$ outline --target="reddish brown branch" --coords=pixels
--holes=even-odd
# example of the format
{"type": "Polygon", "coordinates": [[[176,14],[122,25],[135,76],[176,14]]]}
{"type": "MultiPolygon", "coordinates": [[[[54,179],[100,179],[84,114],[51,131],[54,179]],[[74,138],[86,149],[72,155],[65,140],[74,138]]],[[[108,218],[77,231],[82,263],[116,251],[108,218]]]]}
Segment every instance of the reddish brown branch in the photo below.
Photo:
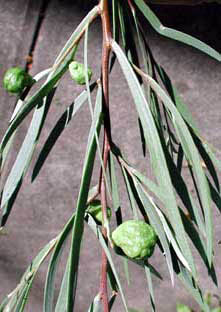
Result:
{"type": "MultiPolygon", "coordinates": [[[[109,70],[110,48],[110,41],[112,37],[111,32],[110,20],[109,13],[108,4],[108,0],[100,1],[101,15],[103,34],[102,60],[102,78],[103,100],[104,126],[103,158],[104,170],[106,170],[107,166],[110,148],[111,136],[110,118],[109,111],[109,70]]],[[[100,289],[100,293],[104,308],[104,312],[109,312],[108,296],[107,285],[107,267],[108,263],[106,255],[103,249],[102,251],[102,259],[101,274],[100,289]]],[[[100,189],[102,209],[103,220],[102,227],[102,234],[107,242],[107,230],[105,226],[107,219],[107,204],[106,187],[104,173],[101,168],[100,183],[100,189]]]]}

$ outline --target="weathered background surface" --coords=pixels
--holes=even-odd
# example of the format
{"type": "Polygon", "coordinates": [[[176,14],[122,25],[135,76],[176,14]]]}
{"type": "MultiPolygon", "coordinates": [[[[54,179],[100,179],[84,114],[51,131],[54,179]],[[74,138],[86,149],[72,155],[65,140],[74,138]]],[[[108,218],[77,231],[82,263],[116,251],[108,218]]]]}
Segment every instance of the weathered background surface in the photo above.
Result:
{"type": "MultiPolygon", "coordinates": [[[[25,269],[40,248],[58,233],[73,211],[78,190],[90,119],[89,109],[85,106],[57,143],[40,175],[33,184],[30,183],[31,171],[27,175],[24,185],[18,197],[7,226],[7,235],[1,236],[0,251],[0,300],[15,287],[25,269]]],[[[221,79],[220,64],[206,56],[190,48],[156,35],[147,24],[147,36],[156,58],[167,70],[183,98],[190,108],[203,136],[219,150],[221,151],[220,131],[221,111],[220,107],[221,95],[220,83],[221,79]]],[[[40,6],[40,1],[12,0],[5,1],[0,0],[0,78],[8,67],[16,65],[24,65],[31,44],[40,6]]],[[[49,67],[67,39],[86,13],[85,9],[76,5],[74,1],[61,1],[55,0],[50,2],[36,42],[33,65],[31,70],[33,74],[49,67]]],[[[145,168],[146,164],[141,165],[138,157],[141,151],[135,110],[124,79],[117,65],[112,74],[111,89],[111,108],[114,140],[118,142],[133,164],[145,168]]],[[[220,18],[221,8],[213,5],[191,8],[171,7],[154,8],[166,25],[175,27],[194,35],[211,45],[221,52],[220,18]]],[[[101,251],[90,232],[86,230],[86,238],[83,244],[76,311],[80,312],[87,311],[89,304],[98,290],[101,251]]],[[[157,307],[159,311],[175,311],[176,301],[190,304],[197,309],[195,304],[177,280],[175,288],[171,288],[166,266],[163,258],[157,250],[151,261],[162,274],[164,281],[155,281],[157,307]]],[[[56,95],[43,131],[38,150],[47,137],[55,121],[81,90],[72,83],[66,74],[56,95]]],[[[130,265],[132,284],[128,287],[125,282],[126,292],[129,298],[129,305],[148,311],[148,294],[143,272],[134,265],[130,265]]],[[[95,74],[99,75],[101,51],[100,22],[96,21],[90,32],[89,62],[95,74]]],[[[43,266],[34,284],[31,301],[26,309],[31,312],[42,311],[43,286],[46,266],[43,266]]],[[[0,85],[1,103],[0,107],[1,137],[5,130],[15,102],[14,97],[8,96],[0,85]]],[[[221,260],[217,241],[221,238],[220,214],[214,209],[217,276],[221,276],[221,260]]],[[[218,292],[207,278],[207,273],[198,261],[201,282],[205,290],[218,292]]],[[[28,126],[28,122],[24,122],[19,133],[15,151],[28,126]]],[[[123,187],[121,200],[125,212],[129,208],[125,190],[123,187]]],[[[120,299],[116,303],[114,312],[124,311],[120,299]]],[[[117,260],[118,267],[123,281],[122,264],[117,260]]],[[[82,58],[83,53],[79,51],[78,58],[82,58]]],[[[221,159],[221,154],[218,150],[217,155],[221,159]]]]}

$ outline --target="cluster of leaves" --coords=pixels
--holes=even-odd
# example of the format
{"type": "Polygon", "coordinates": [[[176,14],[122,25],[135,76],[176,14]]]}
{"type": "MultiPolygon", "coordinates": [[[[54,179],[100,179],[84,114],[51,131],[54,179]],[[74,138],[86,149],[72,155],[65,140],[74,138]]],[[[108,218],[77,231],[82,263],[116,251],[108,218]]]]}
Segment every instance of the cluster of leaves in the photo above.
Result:
{"type": "MultiPolygon", "coordinates": [[[[33,78],[37,81],[47,77],[39,89],[31,96],[27,98],[28,89],[21,95],[0,146],[1,166],[2,171],[16,134],[23,121],[33,109],[34,113],[25,138],[2,189],[0,225],[2,229],[6,224],[15,200],[31,162],[41,131],[60,80],[67,70],[70,63],[74,58],[80,40],[84,40],[84,60],[86,87],[62,114],[49,135],[35,163],[32,175],[32,182],[36,179],[51,150],[59,137],[72,121],[82,106],[88,102],[91,115],[91,124],[78,198],[75,211],[61,233],[43,248],[27,269],[16,288],[7,296],[0,306],[0,311],[23,311],[35,276],[42,262],[52,252],[45,286],[44,311],[71,312],[74,308],[80,249],[85,221],[97,238],[108,260],[108,275],[112,292],[108,306],[111,311],[117,293],[120,293],[126,311],[130,311],[110,250],[112,245],[108,220],[105,220],[108,240],[103,237],[100,228],[91,215],[86,212],[87,204],[99,194],[99,188],[90,186],[96,153],[99,154],[100,163],[111,198],[112,208],[115,213],[117,224],[122,223],[121,212],[121,199],[117,180],[116,163],[120,167],[125,183],[134,220],[142,217],[153,226],[158,237],[158,245],[166,262],[172,283],[176,274],[198,303],[203,311],[210,312],[209,306],[203,297],[198,282],[196,265],[190,245],[190,240],[208,269],[208,273],[216,285],[217,281],[213,260],[213,223],[211,201],[221,210],[220,188],[216,171],[221,165],[208,143],[201,137],[188,109],[179,96],[177,91],[164,69],[155,60],[145,36],[145,30],[139,17],[143,16],[158,34],[190,45],[220,62],[221,58],[220,54],[204,43],[186,34],[163,26],[149,6],[142,0],[125,1],[117,0],[108,1],[112,12],[112,37],[109,43],[112,53],[110,69],[118,62],[128,84],[137,112],[144,158],[148,153],[155,178],[151,180],[146,173],[142,173],[132,166],[122,150],[111,141],[108,165],[109,170],[105,173],[99,140],[100,132],[106,121],[102,95],[103,85],[98,76],[95,81],[89,84],[87,55],[89,27],[100,14],[104,0],[100,0],[99,5],[95,5],[74,31],[56,59],[52,67],[38,74],[33,78]],[[69,235],[71,235],[71,244],[59,295],[55,303],[55,282],[57,269],[60,264],[60,257],[69,235]],[[196,199],[192,196],[191,192],[183,177],[182,167],[185,160],[188,165],[189,173],[196,191],[196,199]],[[91,92],[96,92],[96,99],[93,106],[91,92]]],[[[143,268],[147,277],[152,311],[156,309],[152,277],[161,278],[160,274],[149,261],[128,259],[122,252],[114,251],[128,261],[132,261],[143,268]]],[[[100,311],[102,301],[99,292],[87,311],[100,311]]]]}

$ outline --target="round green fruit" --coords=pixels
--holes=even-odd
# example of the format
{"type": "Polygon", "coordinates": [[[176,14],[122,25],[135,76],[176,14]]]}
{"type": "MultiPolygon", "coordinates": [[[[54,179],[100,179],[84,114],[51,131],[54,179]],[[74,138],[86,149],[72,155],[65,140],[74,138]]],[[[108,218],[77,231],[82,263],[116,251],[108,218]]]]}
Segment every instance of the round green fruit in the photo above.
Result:
{"type": "Polygon", "coordinates": [[[33,79],[24,69],[17,67],[12,67],[14,68],[9,68],[6,72],[3,79],[3,86],[8,92],[16,94],[20,94],[23,90],[25,87],[30,86],[32,85],[34,80],[33,79]]]}
{"type": "Polygon", "coordinates": [[[153,228],[149,225],[143,221],[139,220],[129,220],[124,222],[113,231],[112,236],[113,241],[116,246],[120,247],[123,251],[129,258],[138,259],[144,259],[150,257],[153,253],[157,240],[156,234],[153,228]]]}
{"type": "MultiPolygon", "coordinates": [[[[88,205],[87,212],[93,216],[99,223],[102,223],[102,208],[101,201],[99,200],[95,200],[93,201],[88,205]]],[[[108,219],[110,219],[112,214],[111,210],[108,206],[107,209],[107,215],[108,219]]]]}
{"type": "MultiPolygon", "coordinates": [[[[84,85],[86,84],[85,69],[84,64],[74,61],[69,64],[69,71],[72,78],[77,84],[84,85]]],[[[90,81],[92,76],[92,72],[91,68],[88,68],[88,80],[90,81]]]]}

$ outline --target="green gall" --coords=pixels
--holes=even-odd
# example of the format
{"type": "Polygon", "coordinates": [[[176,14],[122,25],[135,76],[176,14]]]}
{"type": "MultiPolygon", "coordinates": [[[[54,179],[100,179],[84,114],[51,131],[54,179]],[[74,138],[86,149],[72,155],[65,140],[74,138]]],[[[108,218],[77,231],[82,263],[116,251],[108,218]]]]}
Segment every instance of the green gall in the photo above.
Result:
{"type": "Polygon", "coordinates": [[[113,231],[112,236],[113,241],[116,246],[120,247],[123,251],[129,258],[138,259],[144,259],[150,257],[153,253],[157,240],[156,234],[153,228],[149,225],[143,221],[139,220],[129,220],[124,222],[113,231]]]}
{"type": "Polygon", "coordinates": [[[14,68],[9,68],[6,72],[3,79],[3,85],[4,89],[11,93],[16,94],[20,94],[23,90],[24,88],[32,85],[34,81],[32,77],[23,69],[18,67],[12,67],[14,68]]]}
{"type": "MultiPolygon", "coordinates": [[[[72,78],[77,84],[84,85],[86,84],[85,69],[85,68],[84,64],[79,63],[75,61],[74,61],[69,64],[69,71],[72,78]]],[[[92,72],[91,68],[88,68],[88,73],[87,71],[88,77],[88,81],[90,81],[92,76],[92,72]]]]}
{"type": "MultiPolygon", "coordinates": [[[[102,208],[101,201],[99,200],[94,200],[88,205],[87,212],[90,214],[101,224],[102,222],[102,208]]],[[[111,210],[108,206],[107,209],[107,215],[108,219],[110,219],[112,214],[111,210]]]]}

